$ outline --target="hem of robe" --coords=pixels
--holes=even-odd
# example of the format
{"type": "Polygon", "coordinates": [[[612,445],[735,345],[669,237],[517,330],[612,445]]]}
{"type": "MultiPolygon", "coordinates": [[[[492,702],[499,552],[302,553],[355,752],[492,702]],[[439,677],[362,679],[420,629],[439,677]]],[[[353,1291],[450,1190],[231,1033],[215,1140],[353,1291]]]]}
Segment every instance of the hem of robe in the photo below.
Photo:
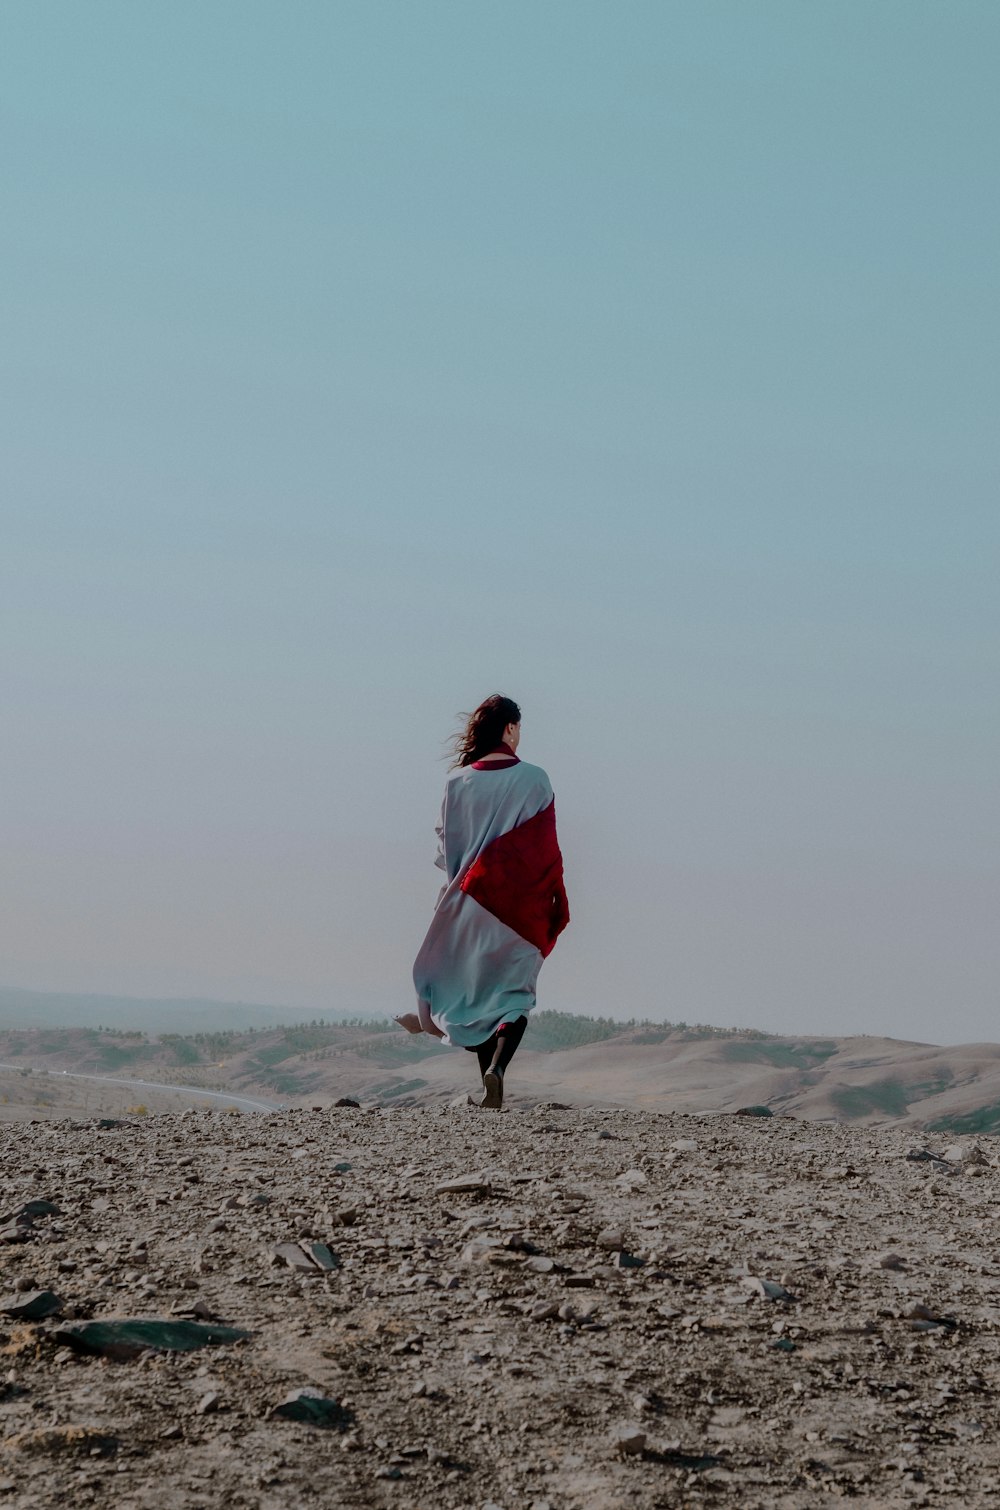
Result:
{"type": "MultiPolygon", "coordinates": [[[[449,895],[456,910],[474,909],[476,914],[476,933],[481,943],[490,943],[506,957],[505,974],[515,977],[509,985],[490,986],[470,999],[461,989],[471,984],[468,973],[469,955],[463,952],[456,961],[455,999],[441,1006],[435,1004],[434,996],[447,988],[447,982],[441,983],[441,965],[434,971],[438,984],[436,991],[421,969],[423,948],[414,965],[414,984],[418,1000],[425,1003],[434,1023],[445,1036],[443,1041],[452,1046],[471,1049],[486,1041],[503,1021],[530,1014],[537,1004],[537,978],[543,962],[541,951],[457,886],[449,895]]],[[[433,922],[424,946],[432,945],[434,927],[433,922]]],[[[440,920],[451,931],[454,918],[440,920]]]]}

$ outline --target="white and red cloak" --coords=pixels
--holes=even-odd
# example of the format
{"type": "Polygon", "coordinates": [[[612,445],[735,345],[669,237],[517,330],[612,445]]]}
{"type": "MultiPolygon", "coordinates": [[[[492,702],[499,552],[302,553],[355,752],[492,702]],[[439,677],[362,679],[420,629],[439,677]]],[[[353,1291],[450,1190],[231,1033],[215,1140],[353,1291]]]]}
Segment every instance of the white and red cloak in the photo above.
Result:
{"type": "Polygon", "coordinates": [[[512,755],[501,761],[482,761],[457,769],[448,779],[442,808],[437,864],[448,876],[412,972],[419,1002],[451,1044],[470,1048],[487,1040],[501,1022],[526,1014],[535,1006],[537,973],[569,919],[551,785],[545,771],[512,755]]]}

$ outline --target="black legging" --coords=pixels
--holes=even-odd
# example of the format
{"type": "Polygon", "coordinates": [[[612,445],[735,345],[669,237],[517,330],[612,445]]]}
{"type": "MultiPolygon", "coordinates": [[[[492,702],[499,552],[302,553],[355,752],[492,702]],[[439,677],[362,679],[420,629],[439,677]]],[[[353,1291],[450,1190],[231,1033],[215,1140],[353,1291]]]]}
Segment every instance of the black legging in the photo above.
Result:
{"type": "Polygon", "coordinates": [[[468,1047],[468,1052],[475,1052],[477,1056],[481,1075],[490,1069],[499,1046],[500,1050],[496,1066],[503,1074],[513,1057],[520,1043],[527,1026],[527,1016],[523,1015],[508,1022],[502,1022],[491,1036],[482,1044],[468,1047]]]}

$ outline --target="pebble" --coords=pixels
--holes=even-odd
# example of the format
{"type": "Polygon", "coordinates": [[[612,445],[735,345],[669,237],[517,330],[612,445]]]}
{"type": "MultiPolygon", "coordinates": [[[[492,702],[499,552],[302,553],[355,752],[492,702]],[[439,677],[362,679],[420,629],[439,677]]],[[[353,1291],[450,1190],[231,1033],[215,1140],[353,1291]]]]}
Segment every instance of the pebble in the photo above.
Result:
{"type": "Polygon", "coordinates": [[[615,1429],[612,1438],[612,1447],[616,1453],[624,1455],[640,1455],[646,1447],[647,1437],[646,1432],[635,1426],[626,1426],[615,1429]]]}
{"type": "Polygon", "coordinates": [[[485,1175],[478,1173],[458,1176],[435,1185],[435,1194],[486,1193],[491,1189],[490,1184],[485,1175]]]}
{"type": "Polygon", "coordinates": [[[740,1281],[742,1287],[766,1300],[771,1301],[792,1302],[796,1297],[778,1282],[754,1276],[745,1275],[740,1281]]]}
{"type": "Polygon", "coordinates": [[[598,1247],[612,1251],[624,1248],[625,1240],[623,1230],[616,1228],[606,1228],[598,1234],[596,1241],[598,1247]]]}

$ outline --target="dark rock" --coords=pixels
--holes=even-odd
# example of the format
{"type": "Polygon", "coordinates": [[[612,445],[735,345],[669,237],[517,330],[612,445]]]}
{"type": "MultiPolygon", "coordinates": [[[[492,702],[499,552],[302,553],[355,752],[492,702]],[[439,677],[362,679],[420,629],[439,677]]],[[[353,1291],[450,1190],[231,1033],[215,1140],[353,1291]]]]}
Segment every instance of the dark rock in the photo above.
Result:
{"type": "Polygon", "coordinates": [[[340,1258],[325,1243],[309,1241],[301,1244],[303,1249],[320,1270],[329,1272],[338,1269],[340,1265],[340,1258]]]}
{"type": "Polygon", "coordinates": [[[0,1300],[0,1312],[12,1318],[27,1321],[41,1320],[50,1316],[61,1314],[64,1303],[55,1293],[47,1290],[32,1290],[25,1293],[6,1297],[0,1300]]]}
{"type": "Polygon", "coordinates": [[[352,1098],[348,1097],[340,1097],[333,1103],[335,1107],[348,1107],[360,1109],[360,1103],[352,1098]]]}
{"type": "Polygon", "coordinates": [[[62,1214],[60,1208],[52,1202],[42,1199],[36,1199],[28,1201],[15,1210],[0,1218],[0,1226],[12,1222],[29,1223],[41,1217],[48,1216],[58,1216],[62,1214]]]}
{"type": "Polygon", "coordinates": [[[614,1255],[613,1262],[616,1268],[623,1269],[629,1269],[634,1270],[644,1266],[645,1260],[639,1257],[633,1255],[623,1250],[620,1250],[614,1255]]]}
{"type": "Polygon", "coordinates": [[[116,1320],[87,1322],[62,1328],[53,1334],[53,1341],[66,1344],[80,1352],[97,1354],[121,1361],[131,1360],[148,1350],[174,1352],[188,1352],[208,1346],[230,1344],[247,1339],[252,1335],[249,1331],[225,1326],[201,1324],[189,1321],[164,1319],[160,1320],[116,1320]]]}
{"type": "Polygon", "coordinates": [[[734,1115],[744,1117],[772,1118],[774,1114],[770,1108],[765,1105],[749,1105],[738,1109],[734,1115]]]}
{"type": "Polygon", "coordinates": [[[269,1418],[286,1419],[325,1428],[346,1429],[353,1419],[352,1413],[341,1407],[337,1400],[324,1397],[318,1389],[306,1388],[290,1393],[269,1412],[269,1418]]]}
{"type": "Polygon", "coordinates": [[[914,1146],[909,1149],[905,1155],[906,1161],[917,1162],[930,1162],[941,1168],[946,1168],[950,1173],[954,1172],[947,1160],[924,1147],[914,1146]]]}
{"type": "Polygon", "coordinates": [[[625,1426],[617,1429],[612,1435],[612,1447],[614,1451],[623,1455],[637,1456],[643,1452],[646,1446],[647,1437],[645,1432],[636,1426],[625,1426]]]}

